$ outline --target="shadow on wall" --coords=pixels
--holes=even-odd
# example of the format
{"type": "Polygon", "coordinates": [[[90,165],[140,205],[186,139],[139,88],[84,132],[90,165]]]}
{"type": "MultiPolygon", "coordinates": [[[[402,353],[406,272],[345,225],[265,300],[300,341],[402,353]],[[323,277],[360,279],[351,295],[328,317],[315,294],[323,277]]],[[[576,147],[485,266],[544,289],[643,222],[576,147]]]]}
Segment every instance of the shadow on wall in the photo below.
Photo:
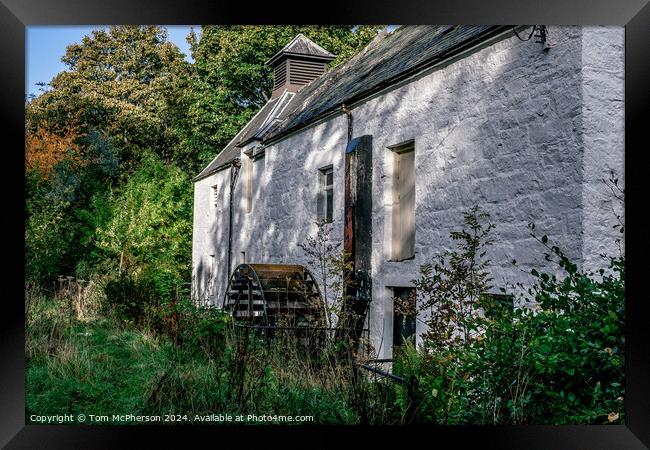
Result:
{"type": "Polygon", "coordinates": [[[193,273],[194,292],[193,299],[195,301],[201,301],[205,296],[208,285],[208,269],[205,268],[204,262],[204,258],[201,257],[196,267],[194,268],[193,273]]]}

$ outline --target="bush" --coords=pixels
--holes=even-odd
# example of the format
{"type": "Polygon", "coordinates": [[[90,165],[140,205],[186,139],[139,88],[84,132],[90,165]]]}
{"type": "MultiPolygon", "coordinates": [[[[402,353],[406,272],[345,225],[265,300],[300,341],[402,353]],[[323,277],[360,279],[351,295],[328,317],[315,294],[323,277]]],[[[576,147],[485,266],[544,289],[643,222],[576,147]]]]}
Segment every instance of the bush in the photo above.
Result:
{"type": "Polygon", "coordinates": [[[558,248],[547,246],[550,251],[547,256],[555,255],[564,271],[562,278],[542,272],[533,274],[538,280],[531,290],[541,309],[537,314],[530,313],[524,322],[530,330],[530,364],[534,367],[535,383],[531,388],[531,414],[538,417],[545,417],[549,423],[603,423],[623,421],[624,377],[624,323],[625,311],[624,288],[624,260],[622,256],[609,259],[607,270],[601,268],[597,273],[581,271],[564,256],[558,248]]]}
{"type": "MultiPolygon", "coordinates": [[[[419,382],[420,406],[416,420],[446,424],[518,424],[622,423],[624,404],[624,257],[609,258],[608,268],[593,272],[582,271],[544,236],[540,238],[531,233],[546,249],[546,261],[556,261],[563,273],[559,276],[532,269],[536,282],[523,294],[521,304],[535,304],[535,308],[513,307],[506,297],[477,295],[463,297],[466,302],[462,304],[458,293],[477,293],[488,287],[483,270],[489,262],[480,260],[484,253],[476,253],[490,240],[476,221],[478,210],[474,209],[465,215],[467,225],[475,232],[457,232],[460,251],[447,253],[436,264],[423,267],[420,279],[415,281],[424,308],[438,307],[432,318],[432,331],[425,335],[420,350],[408,345],[396,356],[394,370],[405,377],[415,376],[419,382]],[[471,268],[478,268],[478,276],[466,277],[471,268]]],[[[398,403],[404,413],[406,406],[406,393],[402,387],[397,387],[398,403]]]]}
{"type": "Polygon", "coordinates": [[[70,273],[74,267],[72,262],[75,246],[75,240],[74,231],[69,225],[71,219],[69,202],[38,196],[45,195],[41,192],[33,198],[29,198],[26,202],[27,210],[27,218],[25,226],[25,275],[26,281],[45,285],[55,279],[57,275],[70,273]]]}
{"type": "Polygon", "coordinates": [[[192,214],[192,187],[186,175],[178,167],[164,162],[152,155],[146,155],[141,166],[132,174],[121,188],[110,193],[106,202],[97,202],[95,214],[105,216],[97,225],[94,240],[98,252],[113,264],[113,270],[118,273],[128,272],[134,274],[150,271],[142,276],[161,286],[166,281],[160,276],[169,272],[180,278],[189,278],[189,262],[191,258],[192,214]]]}
{"type": "Polygon", "coordinates": [[[158,293],[153,285],[147,280],[139,280],[126,272],[117,277],[108,280],[105,285],[104,290],[108,309],[113,309],[119,318],[129,321],[140,323],[144,321],[148,307],[155,306],[158,302],[158,293]]]}

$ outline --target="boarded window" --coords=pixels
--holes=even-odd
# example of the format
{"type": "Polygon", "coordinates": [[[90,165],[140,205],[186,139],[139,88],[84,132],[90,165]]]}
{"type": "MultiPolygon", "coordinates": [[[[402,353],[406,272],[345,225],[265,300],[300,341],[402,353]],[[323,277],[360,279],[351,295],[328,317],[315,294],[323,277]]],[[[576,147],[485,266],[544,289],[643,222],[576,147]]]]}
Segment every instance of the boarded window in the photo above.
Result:
{"type": "Polygon", "coordinates": [[[397,261],[413,258],[415,254],[415,156],[413,142],[393,149],[394,167],[392,195],[393,199],[392,208],[392,260],[397,261]]]}
{"type": "Polygon", "coordinates": [[[415,289],[408,287],[393,287],[393,348],[399,347],[408,341],[415,345],[416,323],[416,319],[417,315],[415,289]]]}
{"type": "Polygon", "coordinates": [[[317,203],[318,215],[319,220],[333,221],[333,166],[327,166],[319,170],[319,191],[317,203]]]}
{"type": "Polygon", "coordinates": [[[209,256],[208,254],[208,271],[209,269],[208,276],[208,281],[210,281],[210,279],[214,277],[215,263],[215,256],[214,254],[210,254],[209,256]]]}
{"type": "Polygon", "coordinates": [[[250,213],[252,211],[253,191],[253,161],[251,157],[246,158],[247,163],[246,173],[247,177],[246,182],[246,213],[250,213]]]}

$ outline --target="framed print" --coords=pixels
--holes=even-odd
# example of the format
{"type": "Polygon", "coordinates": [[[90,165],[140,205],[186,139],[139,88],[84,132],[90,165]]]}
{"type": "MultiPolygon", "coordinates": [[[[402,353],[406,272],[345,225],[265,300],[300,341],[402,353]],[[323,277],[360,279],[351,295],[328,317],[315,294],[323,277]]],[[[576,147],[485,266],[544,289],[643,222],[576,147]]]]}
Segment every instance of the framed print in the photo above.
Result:
{"type": "Polygon", "coordinates": [[[243,7],[232,4],[157,2],[108,4],[1,0],[2,110],[6,131],[6,229],[10,234],[8,291],[3,320],[2,444],[10,448],[117,447],[148,436],[186,444],[187,432],[212,440],[217,432],[239,438],[279,439],[287,426],[300,440],[319,433],[368,431],[372,435],[416,433],[454,443],[502,448],[645,448],[648,444],[650,359],[643,270],[648,245],[642,170],[648,76],[648,5],[642,1],[533,5],[508,2],[482,3],[314,5],[243,7]]]}

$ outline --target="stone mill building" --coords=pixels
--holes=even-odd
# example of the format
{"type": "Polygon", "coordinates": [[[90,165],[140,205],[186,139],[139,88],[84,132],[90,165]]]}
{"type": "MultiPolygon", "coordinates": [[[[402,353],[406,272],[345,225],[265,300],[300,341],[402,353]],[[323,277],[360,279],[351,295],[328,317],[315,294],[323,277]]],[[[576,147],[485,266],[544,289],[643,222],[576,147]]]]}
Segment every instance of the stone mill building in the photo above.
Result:
{"type": "MultiPolygon", "coordinates": [[[[604,181],[612,171],[622,180],[624,156],[624,28],[614,27],[407,26],[379,35],[369,45],[345,63],[328,68],[335,55],[299,34],[267,62],[274,70],[274,87],[270,100],[194,179],[193,298],[220,307],[231,271],[241,262],[305,264],[306,257],[299,244],[316,231],[318,219],[332,220],[334,240],[344,241],[345,216],[350,207],[343,192],[350,179],[356,184],[358,259],[372,281],[366,323],[380,358],[391,358],[393,344],[397,343],[393,298],[409,292],[422,264],[453,245],[448,234],[463,227],[463,212],[476,204],[489,213],[495,226],[489,256],[495,289],[528,280],[531,267],[545,267],[544,252],[530,236],[529,223],[558,243],[572,259],[586,266],[599,264],[600,253],[615,252],[615,205],[604,181]],[[363,151],[356,165],[346,168],[346,155],[363,151]]],[[[423,321],[415,321],[416,335],[423,331],[423,321]]]]}

